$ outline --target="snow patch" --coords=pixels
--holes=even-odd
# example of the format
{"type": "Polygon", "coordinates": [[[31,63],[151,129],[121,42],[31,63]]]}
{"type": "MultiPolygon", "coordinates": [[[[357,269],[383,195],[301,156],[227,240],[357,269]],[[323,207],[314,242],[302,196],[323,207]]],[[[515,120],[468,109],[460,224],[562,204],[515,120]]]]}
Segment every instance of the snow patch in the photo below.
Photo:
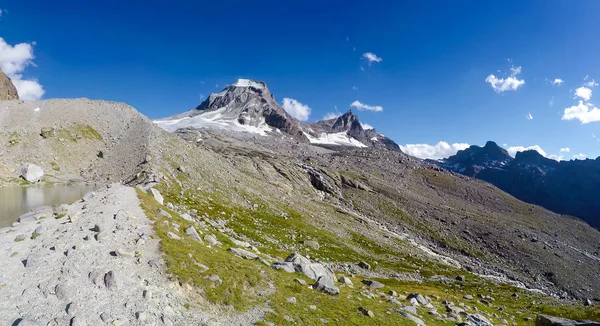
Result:
{"type": "Polygon", "coordinates": [[[350,136],[345,132],[340,132],[338,133],[321,133],[318,137],[314,137],[307,133],[304,133],[311,143],[318,144],[343,145],[342,146],[366,147],[366,145],[357,140],[350,136]]]}
{"type": "Polygon", "coordinates": [[[239,87],[245,87],[264,88],[264,86],[263,84],[252,80],[246,79],[238,79],[237,82],[232,85],[232,86],[239,87]]]}

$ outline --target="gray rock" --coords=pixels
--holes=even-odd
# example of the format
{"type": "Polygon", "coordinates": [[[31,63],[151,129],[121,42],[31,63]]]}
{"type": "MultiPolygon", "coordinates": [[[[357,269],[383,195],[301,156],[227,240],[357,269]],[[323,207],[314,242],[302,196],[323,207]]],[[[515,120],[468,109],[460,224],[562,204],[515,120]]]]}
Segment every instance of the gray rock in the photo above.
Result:
{"type": "Polygon", "coordinates": [[[192,222],[193,222],[193,220],[192,216],[187,213],[185,213],[180,215],[181,217],[182,218],[187,221],[192,222]]]}
{"type": "Polygon", "coordinates": [[[26,163],[22,166],[21,171],[21,176],[30,183],[34,183],[39,181],[44,175],[44,173],[43,169],[36,165],[30,163],[26,163]]]}
{"type": "Polygon", "coordinates": [[[378,289],[384,287],[385,285],[377,281],[365,279],[365,280],[362,281],[362,283],[368,286],[373,289],[378,289]]]}
{"type": "Polygon", "coordinates": [[[70,322],[70,326],[85,326],[87,325],[83,320],[82,318],[76,316],[72,318],[70,322]]]}
{"type": "Polygon", "coordinates": [[[230,248],[229,251],[233,253],[237,256],[246,259],[257,259],[258,257],[257,255],[244,249],[238,248],[230,248]]]}
{"type": "Polygon", "coordinates": [[[161,316],[161,320],[164,326],[173,326],[174,324],[167,316],[163,315],[161,316]]]}
{"type": "Polygon", "coordinates": [[[120,274],[114,271],[109,271],[109,272],[105,274],[104,281],[104,283],[107,289],[112,290],[117,290],[121,288],[122,288],[123,282],[122,277],[121,279],[120,274]]]}
{"type": "Polygon", "coordinates": [[[470,314],[472,315],[468,315],[465,321],[464,325],[467,326],[493,326],[493,324],[485,317],[481,315],[477,314],[470,314]]]}
{"type": "Polygon", "coordinates": [[[272,265],[272,268],[276,270],[282,270],[289,273],[293,273],[296,271],[294,266],[293,263],[288,262],[285,262],[281,263],[276,263],[272,265]]]}
{"type": "Polygon", "coordinates": [[[365,262],[359,262],[358,265],[361,268],[368,270],[372,269],[371,268],[370,264],[369,264],[365,262]]]}
{"type": "Polygon", "coordinates": [[[303,285],[307,285],[307,282],[305,280],[296,278],[295,281],[300,284],[303,285]]]}
{"type": "Polygon", "coordinates": [[[471,295],[466,295],[462,297],[465,299],[468,300],[473,300],[473,296],[471,295]]]}
{"type": "Polygon", "coordinates": [[[373,312],[363,307],[359,307],[358,310],[358,311],[366,316],[368,316],[372,318],[376,317],[375,316],[373,312]]]}
{"type": "Polygon", "coordinates": [[[95,195],[95,192],[92,191],[87,193],[82,197],[82,201],[84,202],[87,202],[91,200],[95,195]]]}
{"type": "Polygon", "coordinates": [[[54,137],[55,133],[55,132],[54,128],[50,127],[42,127],[41,130],[40,135],[45,139],[52,137],[54,137]]]}
{"type": "Polygon", "coordinates": [[[353,288],[353,283],[351,279],[345,276],[342,276],[338,278],[338,282],[345,285],[346,286],[353,288]]]}
{"type": "Polygon", "coordinates": [[[25,234],[20,234],[16,236],[14,240],[16,242],[18,242],[26,240],[29,237],[25,234]]]}
{"type": "Polygon", "coordinates": [[[171,214],[161,208],[159,208],[158,211],[159,215],[164,216],[162,217],[172,218],[171,214]]]}
{"type": "Polygon", "coordinates": [[[421,326],[425,326],[425,323],[420,318],[416,317],[411,314],[404,311],[399,311],[399,314],[404,317],[412,321],[418,325],[421,326]]]}
{"type": "Polygon", "coordinates": [[[244,248],[249,248],[253,246],[249,243],[245,241],[241,241],[236,239],[232,237],[228,238],[237,246],[244,248]]]}
{"type": "Polygon", "coordinates": [[[209,270],[209,267],[203,264],[199,263],[195,263],[196,266],[201,269],[202,272],[205,272],[209,270]]]}
{"type": "Polygon", "coordinates": [[[454,278],[458,281],[464,282],[465,281],[465,277],[461,275],[459,275],[454,278]]]}
{"type": "Polygon", "coordinates": [[[168,231],[170,232],[167,232],[167,236],[172,239],[177,240],[181,240],[181,237],[172,232],[168,231]]]}
{"type": "Polygon", "coordinates": [[[23,215],[18,218],[18,222],[22,223],[27,222],[36,221],[45,218],[50,218],[53,216],[54,212],[51,206],[44,206],[35,209],[23,215]]]}
{"type": "Polygon", "coordinates": [[[340,293],[340,290],[334,284],[334,279],[329,276],[324,275],[324,276],[319,277],[316,284],[313,285],[313,288],[322,292],[332,295],[336,295],[340,293]]]}
{"type": "Polygon", "coordinates": [[[92,229],[92,231],[97,232],[102,232],[102,228],[103,229],[100,225],[97,224],[96,223],[92,229]]]}
{"type": "Polygon", "coordinates": [[[306,241],[302,241],[302,244],[311,248],[317,250],[321,247],[320,246],[318,242],[313,240],[304,240],[306,241]]]}
{"type": "Polygon", "coordinates": [[[73,296],[73,289],[69,286],[65,284],[57,284],[55,288],[55,293],[56,297],[60,300],[66,301],[70,301],[73,296]]]}
{"type": "Polygon", "coordinates": [[[139,311],[135,313],[135,315],[136,319],[140,322],[143,322],[147,320],[148,318],[148,314],[144,311],[139,311]]]}
{"type": "Polygon", "coordinates": [[[205,236],[204,239],[210,246],[217,246],[221,244],[217,239],[215,235],[210,234],[205,236]]]}
{"type": "Polygon", "coordinates": [[[295,304],[297,303],[297,301],[295,297],[290,297],[286,298],[286,300],[288,303],[295,304]]]}
{"type": "Polygon", "coordinates": [[[538,315],[535,322],[535,326],[592,326],[596,325],[596,326],[600,325],[600,322],[588,321],[573,320],[562,318],[545,315],[538,315]]]}
{"type": "Polygon", "coordinates": [[[39,265],[43,262],[42,259],[42,258],[39,254],[35,253],[33,253],[28,255],[26,260],[25,265],[26,268],[30,268],[35,267],[39,265]]]}
{"type": "Polygon", "coordinates": [[[417,308],[414,306],[404,306],[399,308],[401,310],[409,313],[415,315],[417,314],[417,308]]]}
{"type": "Polygon", "coordinates": [[[191,238],[201,243],[203,243],[203,242],[194,226],[189,226],[189,227],[185,229],[185,234],[191,238]]]}
{"type": "Polygon", "coordinates": [[[223,282],[219,276],[215,274],[213,274],[209,276],[209,280],[210,280],[217,283],[222,284],[223,282]]]}
{"type": "Polygon", "coordinates": [[[409,300],[413,298],[416,299],[419,304],[425,305],[429,303],[430,301],[422,295],[417,293],[413,293],[406,297],[409,300]]]}
{"type": "Polygon", "coordinates": [[[34,233],[39,235],[44,234],[47,230],[46,226],[42,225],[38,226],[35,230],[34,233]]]}
{"type": "Polygon", "coordinates": [[[111,315],[107,312],[102,312],[100,316],[101,320],[106,323],[108,323],[112,321],[113,319],[111,315]]]}
{"type": "Polygon", "coordinates": [[[122,248],[119,248],[115,250],[116,255],[119,257],[134,257],[135,255],[135,253],[122,248]]]}
{"type": "Polygon", "coordinates": [[[162,258],[157,258],[149,260],[148,264],[153,267],[160,267],[163,263],[164,262],[162,258]]]}
{"type": "Polygon", "coordinates": [[[160,192],[157,190],[153,188],[150,189],[150,190],[154,198],[159,204],[163,205],[164,203],[164,199],[160,192]]]}
{"type": "Polygon", "coordinates": [[[592,306],[592,301],[589,299],[585,299],[584,304],[584,306],[592,306]]]}
{"type": "Polygon", "coordinates": [[[68,315],[74,317],[76,313],[80,311],[80,308],[76,303],[72,302],[68,304],[66,308],[66,311],[68,315]]]}

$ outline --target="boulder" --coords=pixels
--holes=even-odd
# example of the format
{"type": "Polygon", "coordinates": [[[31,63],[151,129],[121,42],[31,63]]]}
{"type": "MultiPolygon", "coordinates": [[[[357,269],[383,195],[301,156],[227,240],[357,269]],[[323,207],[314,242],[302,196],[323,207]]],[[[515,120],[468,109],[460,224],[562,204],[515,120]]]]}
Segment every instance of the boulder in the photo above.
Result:
{"type": "Polygon", "coordinates": [[[185,229],[185,234],[191,238],[201,243],[203,242],[199,235],[197,231],[193,226],[189,226],[189,227],[185,229]]]}
{"type": "Polygon", "coordinates": [[[312,286],[314,288],[329,294],[339,294],[339,289],[335,285],[336,278],[333,272],[320,263],[313,263],[307,258],[295,253],[293,253],[285,259],[285,263],[291,263],[296,271],[302,273],[309,278],[318,282],[312,286]]]}
{"type": "Polygon", "coordinates": [[[317,281],[317,283],[313,285],[313,288],[322,292],[332,295],[336,295],[340,293],[340,289],[335,286],[332,278],[328,276],[321,276],[317,281]]]}
{"type": "Polygon", "coordinates": [[[289,262],[285,262],[281,263],[276,263],[272,265],[272,268],[276,270],[282,270],[289,273],[293,273],[295,272],[295,268],[293,264],[289,262]]]}
{"type": "Polygon", "coordinates": [[[230,248],[229,251],[233,253],[237,256],[246,259],[257,259],[258,257],[257,255],[244,249],[240,248],[230,248]]]}
{"type": "Polygon", "coordinates": [[[464,323],[465,326],[493,326],[493,324],[485,317],[481,315],[477,314],[472,314],[467,317],[465,322],[464,323]]]}
{"type": "Polygon", "coordinates": [[[39,181],[44,175],[44,171],[38,166],[30,163],[26,163],[22,166],[21,171],[21,177],[30,183],[34,183],[39,181]]]}
{"type": "Polygon", "coordinates": [[[430,301],[428,300],[422,295],[418,293],[412,293],[406,298],[409,300],[410,300],[414,298],[420,304],[425,305],[429,303],[430,301]]]}
{"type": "Polygon", "coordinates": [[[55,132],[54,128],[50,127],[43,127],[42,129],[41,127],[41,132],[40,134],[44,139],[52,137],[54,137],[55,133],[55,132]]]}
{"type": "Polygon", "coordinates": [[[377,281],[371,280],[365,279],[367,280],[363,280],[362,283],[368,286],[373,289],[378,289],[384,287],[385,285],[377,281]]]}
{"type": "Polygon", "coordinates": [[[304,240],[306,241],[302,241],[302,244],[313,249],[318,250],[320,247],[319,243],[317,241],[311,240],[304,240]]]}
{"type": "Polygon", "coordinates": [[[372,269],[371,268],[370,264],[369,264],[365,262],[359,262],[358,265],[361,268],[368,270],[372,269]]]}
{"type": "Polygon", "coordinates": [[[600,325],[600,322],[589,321],[573,320],[562,318],[545,315],[538,315],[536,319],[535,325],[538,326],[584,326],[600,325]]]}
{"type": "Polygon", "coordinates": [[[425,326],[425,325],[424,321],[419,318],[418,318],[407,312],[403,311],[399,311],[399,314],[404,317],[412,321],[418,325],[421,326],[425,326]]]}
{"type": "Polygon", "coordinates": [[[160,192],[157,190],[153,188],[151,188],[150,191],[152,194],[154,198],[159,204],[163,205],[164,203],[164,199],[160,192]]]}

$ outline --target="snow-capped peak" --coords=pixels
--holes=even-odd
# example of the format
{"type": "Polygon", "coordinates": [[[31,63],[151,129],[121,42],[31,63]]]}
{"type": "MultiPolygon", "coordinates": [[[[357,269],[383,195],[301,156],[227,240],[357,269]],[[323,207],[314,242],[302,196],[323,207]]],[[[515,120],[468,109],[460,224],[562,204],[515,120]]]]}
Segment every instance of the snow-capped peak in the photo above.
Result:
{"type": "Polygon", "coordinates": [[[266,86],[263,82],[253,81],[255,80],[243,79],[239,79],[231,86],[238,87],[246,87],[263,88],[266,86]]]}

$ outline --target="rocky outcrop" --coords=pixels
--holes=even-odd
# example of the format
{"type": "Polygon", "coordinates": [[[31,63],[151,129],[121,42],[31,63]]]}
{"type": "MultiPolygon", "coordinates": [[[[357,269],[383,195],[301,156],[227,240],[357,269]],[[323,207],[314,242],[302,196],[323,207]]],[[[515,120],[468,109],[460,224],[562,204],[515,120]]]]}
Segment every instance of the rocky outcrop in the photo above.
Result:
{"type": "Polygon", "coordinates": [[[538,315],[536,319],[535,325],[538,326],[589,326],[600,325],[600,322],[588,321],[573,320],[556,317],[545,315],[538,315]]]}
{"type": "Polygon", "coordinates": [[[44,172],[43,169],[38,166],[34,164],[29,163],[25,163],[22,167],[21,171],[21,175],[23,179],[24,179],[30,183],[34,183],[39,181],[44,176],[44,172]]]}
{"type": "Polygon", "coordinates": [[[557,161],[544,157],[534,150],[520,152],[513,158],[502,148],[490,140],[484,147],[472,146],[459,152],[455,155],[441,161],[428,161],[439,166],[468,176],[477,178],[491,183],[510,194],[523,201],[542,206],[557,213],[579,217],[593,226],[600,227],[600,203],[597,199],[600,195],[600,191],[597,186],[600,181],[600,157],[595,160],[588,160],[557,161]]]}
{"type": "Polygon", "coordinates": [[[0,100],[15,100],[19,99],[18,93],[16,88],[9,77],[0,69],[0,100]]]}

